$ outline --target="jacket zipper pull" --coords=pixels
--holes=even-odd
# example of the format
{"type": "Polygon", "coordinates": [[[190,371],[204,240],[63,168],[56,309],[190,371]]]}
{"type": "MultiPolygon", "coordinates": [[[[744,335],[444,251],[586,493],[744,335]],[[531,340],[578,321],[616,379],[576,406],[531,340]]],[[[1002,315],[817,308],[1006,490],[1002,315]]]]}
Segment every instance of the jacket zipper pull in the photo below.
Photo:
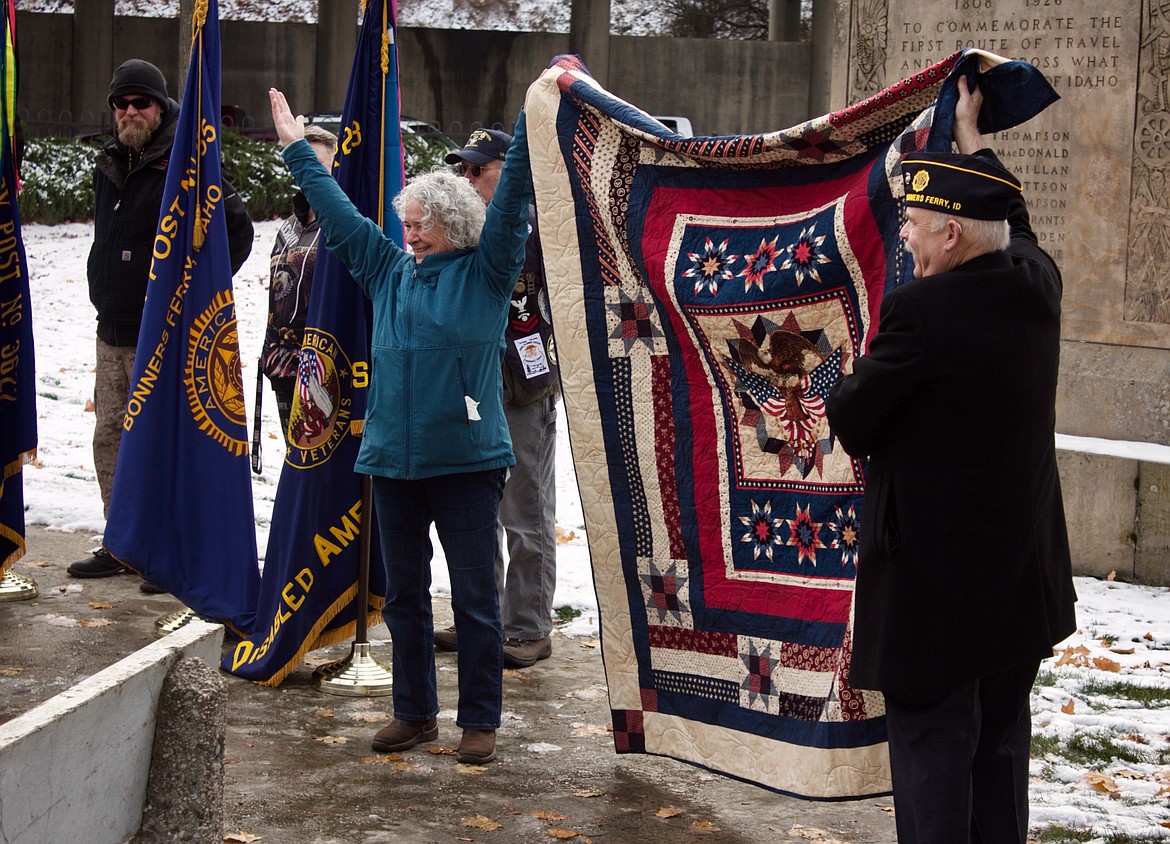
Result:
{"type": "Polygon", "coordinates": [[[114,211],[118,211],[120,207],[121,201],[120,197],[119,199],[115,204],[113,208],[114,211]]]}

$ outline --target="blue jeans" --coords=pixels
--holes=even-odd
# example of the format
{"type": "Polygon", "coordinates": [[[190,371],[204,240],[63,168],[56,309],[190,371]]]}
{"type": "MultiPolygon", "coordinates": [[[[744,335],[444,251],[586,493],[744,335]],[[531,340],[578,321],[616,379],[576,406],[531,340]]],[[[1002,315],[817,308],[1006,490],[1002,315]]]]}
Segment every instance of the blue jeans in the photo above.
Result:
{"type": "Polygon", "coordinates": [[[394,717],[407,721],[424,721],[438,714],[430,586],[432,549],[428,528],[434,523],[446,557],[450,575],[454,616],[460,639],[457,655],[459,696],[456,724],[463,729],[494,730],[500,726],[502,705],[503,634],[495,574],[498,510],[507,471],[499,470],[445,475],[421,480],[403,480],[373,476],[373,495],[387,577],[387,594],[383,615],[392,638],[394,717]]]}

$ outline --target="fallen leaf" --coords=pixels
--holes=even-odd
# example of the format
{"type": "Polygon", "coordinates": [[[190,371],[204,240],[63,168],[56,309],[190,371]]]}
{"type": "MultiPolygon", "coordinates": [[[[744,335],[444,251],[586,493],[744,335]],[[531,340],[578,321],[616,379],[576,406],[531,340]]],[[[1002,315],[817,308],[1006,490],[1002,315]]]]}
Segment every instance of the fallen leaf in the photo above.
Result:
{"type": "Polygon", "coordinates": [[[81,619],[79,622],[80,626],[86,628],[110,626],[114,624],[113,620],[105,619],[81,619]]]}
{"type": "Polygon", "coordinates": [[[399,761],[393,765],[393,770],[398,773],[404,773],[417,772],[422,770],[421,764],[413,762],[399,761]]]}
{"type": "Polygon", "coordinates": [[[1111,582],[1115,581],[1117,574],[1115,570],[1111,570],[1111,572],[1105,577],[1106,581],[1111,582]]]}
{"type": "Polygon", "coordinates": [[[882,811],[892,815],[895,813],[895,807],[891,804],[877,804],[877,808],[878,808],[882,811]]]}
{"type": "Polygon", "coordinates": [[[1117,673],[1121,671],[1121,665],[1117,662],[1104,657],[1095,657],[1092,661],[1093,665],[1100,670],[1104,671],[1117,673]]]}
{"type": "Polygon", "coordinates": [[[720,831],[720,828],[712,822],[704,820],[696,820],[691,825],[691,830],[700,833],[708,834],[720,831]]]}
{"type": "Polygon", "coordinates": [[[800,825],[796,825],[788,830],[789,837],[800,838],[808,840],[823,840],[827,834],[825,830],[800,825]]]}
{"type": "Polygon", "coordinates": [[[316,710],[314,714],[320,717],[326,718],[330,718],[334,717],[334,710],[325,708],[321,708],[316,710]]]}
{"type": "Polygon", "coordinates": [[[251,842],[262,840],[262,836],[255,835],[250,833],[241,831],[242,832],[231,833],[224,835],[222,841],[231,844],[251,844],[251,842]]]}
{"type": "Polygon", "coordinates": [[[363,757],[363,762],[370,764],[387,764],[393,762],[401,761],[402,757],[397,754],[389,754],[385,755],[363,757]]]}
{"type": "Polygon", "coordinates": [[[606,736],[612,731],[612,727],[601,725],[583,725],[572,730],[572,734],[576,736],[606,736]]]}
{"type": "Polygon", "coordinates": [[[1057,668],[1064,665],[1086,666],[1088,657],[1090,653],[1087,647],[1083,646],[1067,647],[1061,653],[1055,664],[1057,668]]]}
{"type": "Polygon", "coordinates": [[[85,404],[84,412],[90,412],[90,413],[94,412],[94,405],[92,400],[88,399],[85,404]]]}
{"type": "Polygon", "coordinates": [[[494,831],[500,829],[502,825],[495,821],[482,815],[477,815],[470,817],[465,817],[461,819],[461,825],[465,827],[479,829],[487,831],[494,831]]]}
{"type": "Polygon", "coordinates": [[[445,746],[432,745],[428,748],[428,752],[433,755],[454,755],[457,751],[453,748],[445,746]]]}
{"type": "Polygon", "coordinates": [[[567,816],[564,815],[557,812],[538,810],[532,813],[532,816],[546,822],[557,822],[565,820],[567,816]]]}
{"type": "Polygon", "coordinates": [[[671,818],[683,814],[682,810],[670,807],[661,807],[655,813],[658,818],[671,818]]]}
{"type": "Polygon", "coordinates": [[[273,433],[269,432],[268,434],[268,438],[271,439],[277,439],[277,435],[273,433]]]}
{"type": "Polygon", "coordinates": [[[551,837],[564,840],[576,838],[583,834],[578,831],[560,828],[550,828],[546,831],[551,837]]]}
{"type": "Polygon", "coordinates": [[[559,544],[565,544],[577,538],[575,532],[571,530],[566,531],[558,525],[556,528],[556,542],[559,544]]]}
{"type": "Polygon", "coordinates": [[[460,763],[456,765],[457,772],[468,775],[475,776],[483,775],[487,769],[487,766],[479,764],[460,763]]]}
{"type": "Polygon", "coordinates": [[[327,735],[325,736],[315,737],[314,740],[324,744],[335,745],[339,745],[346,744],[348,740],[347,737],[327,735]]]}
{"type": "Polygon", "coordinates": [[[1108,649],[1112,652],[1121,655],[1131,655],[1135,653],[1135,647],[1115,647],[1108,649]]]}
{"type": "Polygon", "coordinates": [[[90,608],[95,609],[113,609],[111,604],[93,601],[88,604],[90,608]]]}
{"type": "Polygon", "coordinates": [[[19,667],[7,667],[3,668],[0,668],[0,676],[11,677],[20,676],[23,672],[24,669],[19,667]]]}
{"type": "Polygon", "coordinates": [[[1069,715],[1073,715],[1075,711],[1075,702],[1073,699],[1069,699],[1069,700],[1066,704],[1061,706],[1061,710],[1064,714],[1069,715]]]}
{"type": "Polygon", "coordinates": [[[1113,777],[1097,772],[1087,772],[1084,776],[1090,787],[1097,792],[1108,794],[1113,794],[1118,793],[1119,789],[1113,777]]]}
{"type": "Polygon", "coordinates": [[[574,796],[588,799],[589,798],[594,798],[604,796],[606,792],[599,790],[583,790],[574,793],[574,796]]]}
{"type": "Polygon", "coordinates": [[[385,713],[377,712],[356,712],[350,714],[351,720],[366,723],[382,723],[388,720],[385,713]]]}
{"type": "Polygon", "coordinates": [[[1142,638],[1148,641],[1154,641],[1154,636],[1150,633],[1148,632],[1144,634],[1142,638]]]}

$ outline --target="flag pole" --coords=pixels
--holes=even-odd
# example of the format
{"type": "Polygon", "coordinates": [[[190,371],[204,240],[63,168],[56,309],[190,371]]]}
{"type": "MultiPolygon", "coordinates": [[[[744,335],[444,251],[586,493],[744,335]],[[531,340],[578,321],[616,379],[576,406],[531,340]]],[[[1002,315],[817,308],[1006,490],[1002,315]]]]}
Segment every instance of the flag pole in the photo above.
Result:
{"type": "MultiPolygon", "coordinates": [[[[361,489],[361,513],[357,575],[355,638],[348,658],[319,668],[314,673],[314,683],[323,692],[347,696],[384,696],[392,693],[392,671],[372,656],[368,639],[369,575],[371,556],[373,507],[371,475],[363,475],[361,489]]],[[[386,142],[387,132],[400,132],[397,116],[398,108],[394,109],[395,119],[392,126],[386,126],[386,98],[387,78],[390,73],[390,49],[394,42],[394,30],[390,24],[389,10],[392,0],[382,0],[382,41],[381,60],[382,140],[379,161],[378,223],[385,229],[386,142]]],[[[397,106],[397,74],[395,57],[394,94],[397,106]]],[[[396,166],[401,170],[401,154],[396,166]]]]}
{"type": "MultiPolygon", "coordinates": [[[[184,605],[183,608],[163,615],[156,619],[153,626],[155,638],[162,638],[186,626],[197,618],[196,612],[184,605]]],[[[183,21],[190,20],[190,42],[187,48],[188,67],[193,59],[197,41],[200,45],[207,12],[206,2],[195,2],[190,17],[180,16],[183,21]]],[[[199,214],[198,206],[195,213],[199,214]]],[[[200,87],[200,97],[203,92],[200,87]]]]}
{"type": "Polygon", "coordinates": [[[390,695],[392,691],[392,671],[372,656],[368,639],[369,568],[371,555],[372,481],[370,475],[362,475],[361,520],[359,541],[357,593],[355,597],[356,615],[355,638],[348,658],[316,668],[313,675],[314,685],[324,693],[356,697],[372,697],[390,695]]]}

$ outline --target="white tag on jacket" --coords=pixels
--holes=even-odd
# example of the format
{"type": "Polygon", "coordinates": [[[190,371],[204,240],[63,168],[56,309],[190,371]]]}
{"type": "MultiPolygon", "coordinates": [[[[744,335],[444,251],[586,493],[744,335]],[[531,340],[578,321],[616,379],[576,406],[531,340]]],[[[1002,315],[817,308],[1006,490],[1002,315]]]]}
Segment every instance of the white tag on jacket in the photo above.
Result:
{"type": "Polygon", "coordinates": [[[473,399],[469,396],[465,396],[465,401],[467,412],[467,416],[470,421],[482,421],[478,411],[479,402],[473,399]]]}
{"type": "Polygon", "coordinates": [[[542,339],[539,333],[535,333],[513,341],[524,368],[525,379],[530,379],[549,372],[550,368],[548,359],[542,339]]]}

